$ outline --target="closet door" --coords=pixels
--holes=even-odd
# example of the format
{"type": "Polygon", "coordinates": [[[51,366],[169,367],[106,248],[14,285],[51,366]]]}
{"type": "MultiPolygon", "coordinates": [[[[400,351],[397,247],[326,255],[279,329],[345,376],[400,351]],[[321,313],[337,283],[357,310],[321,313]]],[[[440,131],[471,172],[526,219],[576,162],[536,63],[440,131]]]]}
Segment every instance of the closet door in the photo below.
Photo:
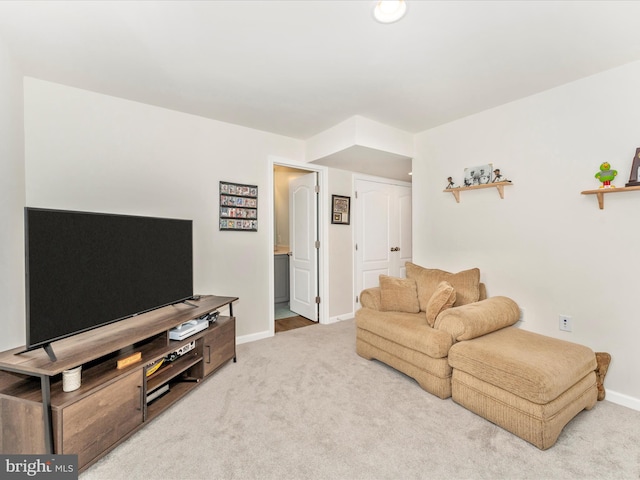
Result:
{"type": "Polygon", "coordinates": [[[363,289],[378,286],[380,274],[399,277],[405,277],[405,262],[412,260],[411,223],[411,185],[388,183],[380,181],[357,179],[355,197],[355,235],[356,239],[355,266],[356,309],[359,308],[359,294],[363,289]]]}

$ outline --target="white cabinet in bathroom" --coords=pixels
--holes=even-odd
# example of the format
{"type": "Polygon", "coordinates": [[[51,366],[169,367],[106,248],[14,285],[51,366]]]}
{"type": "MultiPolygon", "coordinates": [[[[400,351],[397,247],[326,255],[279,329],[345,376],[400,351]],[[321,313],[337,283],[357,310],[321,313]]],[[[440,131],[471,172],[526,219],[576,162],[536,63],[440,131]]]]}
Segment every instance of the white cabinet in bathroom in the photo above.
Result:
{"type": "Polygon", "coordinates": [[[289,257],[287,253],[274,254],[274,283],[275,303],[285,303],[289,301],[289,257]]]}

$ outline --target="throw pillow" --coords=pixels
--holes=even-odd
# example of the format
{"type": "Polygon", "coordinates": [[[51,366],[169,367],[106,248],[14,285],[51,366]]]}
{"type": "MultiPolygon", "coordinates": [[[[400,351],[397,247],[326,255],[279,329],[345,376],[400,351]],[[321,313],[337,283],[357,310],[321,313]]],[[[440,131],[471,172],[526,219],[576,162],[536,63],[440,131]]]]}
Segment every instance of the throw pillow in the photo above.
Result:
{"type": "Polygon", "coordinates": [[[432,327],[434,326],[436,318],[441,312],[453,306],[456,300],[456,291],[449,282],[443,281],[438,284],[435,292],[429,300],[426,309],[426,315],[427,323],[432,327]]]}
{"type": "Polygon", "coordinates": [[[464,305],[478,301],[480,296],[480,272],[478,268],[474,268],[456,273],[452,273],[437,269],[428,269],[406,261],[406,270],[407,278],[415,280],[417,286],[419,303],[421,311],[426,311],[427,306],[430,299],[435,292],[440,282],[445,281],[450,283],[456,292],[456,300],[454,306],[464,305]]]}
{"type": "Polygon", "coordinates": [[[416,282],[411,279],[393,277],[385,275],[380,275],[379,278],[381,298],[381,311],[394,311],[412,313],[418,313],[420,309],[417,292],[416,282]]]}

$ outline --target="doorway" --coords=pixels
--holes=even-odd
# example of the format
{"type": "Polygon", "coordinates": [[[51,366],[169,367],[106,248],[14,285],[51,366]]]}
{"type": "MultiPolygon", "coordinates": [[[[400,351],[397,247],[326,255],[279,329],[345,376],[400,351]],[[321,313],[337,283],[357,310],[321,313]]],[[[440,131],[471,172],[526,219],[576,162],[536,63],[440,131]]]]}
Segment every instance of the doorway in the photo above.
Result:
{"type": "Polygon", "coordinates": [[[272,284],[270,290],[273,294],[273,310],[270,316],[270,328],[273,335],[277,332],[308,325],[310,320],[314,323],[326,323],[327,314],[326,281],[325,275],[326,269],[326,229],[319,220],[324,210],[322,199],[326,197],[326,189],[321,186],[326,175],[326,167],[313,167],[286,161],[272,160],[273,212],[272,231],[273,255],[273,267],[272,284]],[[283,319],[288,319],[286,323],[282,323],[276,326],[276,322],[283,319]],[[311,179],[314,185],[308,184],[311,179]]]}

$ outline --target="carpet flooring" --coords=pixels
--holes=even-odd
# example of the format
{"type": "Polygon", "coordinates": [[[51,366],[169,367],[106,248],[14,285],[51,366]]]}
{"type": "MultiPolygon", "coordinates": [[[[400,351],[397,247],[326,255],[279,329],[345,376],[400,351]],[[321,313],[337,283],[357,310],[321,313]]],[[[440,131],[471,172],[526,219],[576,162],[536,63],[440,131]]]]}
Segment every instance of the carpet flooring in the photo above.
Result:
{"type": "Polygon", "coordinates": [[[640,412],[603,400],[590,411],[582,411],[563,430],[556,444],[544,452],[449,400],[442,400],[422,390],[415,381],[379,362],[366,360],[355,354],[355,325],[353,320],[292,330],[265,339],[237,346],[237,363],[228,363],[199,386],[79,476],[81,480],[380,480],[417,479],[440,480],[640,480],[640,412]]]}

